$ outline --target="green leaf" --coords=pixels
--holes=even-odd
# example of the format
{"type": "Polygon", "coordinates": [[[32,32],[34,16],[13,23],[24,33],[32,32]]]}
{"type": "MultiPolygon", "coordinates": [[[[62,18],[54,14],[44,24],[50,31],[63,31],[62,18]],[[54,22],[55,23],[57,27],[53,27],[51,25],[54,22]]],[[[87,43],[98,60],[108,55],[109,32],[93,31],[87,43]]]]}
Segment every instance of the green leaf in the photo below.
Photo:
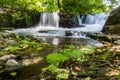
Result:
{"type": "Polygon", "coordinates": [[[47,62],[56,66],[57,66],[61,63],[69,59],[69,58],[61,54],[55,53],[47,55],[46,60],[47,62]]]}
{"type": "Polygon", "coordinates": [[[10,75],[13,76],[17,75],[17,72],[11,72],[10,75]]]}
{"type": "Polygon", "coordinates": [[[9,46],[7,47],[3,50],[8,51],[9,50],[10,51],[14,51],[20,49],[20,47],[18,46],[9,46]]]}
{"type": "Polygon", "coordinates": [[[51,64],[52,65],[50,65],[47,67],[42,69],[43,72],[49,71],[53,74],[58,72],[59,70],[59,68],[51,64]]]}

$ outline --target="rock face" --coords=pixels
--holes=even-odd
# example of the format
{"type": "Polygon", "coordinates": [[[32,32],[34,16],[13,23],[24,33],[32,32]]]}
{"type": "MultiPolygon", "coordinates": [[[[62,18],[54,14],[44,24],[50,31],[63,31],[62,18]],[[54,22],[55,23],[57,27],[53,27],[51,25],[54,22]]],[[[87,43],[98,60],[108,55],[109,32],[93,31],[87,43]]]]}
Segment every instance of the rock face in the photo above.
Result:
{"type": "Polygon", "coordinates": [[[120,23],[120,7],[116,8],[118,9],[113,10],[110,14],[106,23],[106,25],[114,25],[120,23]]]}
{"type": "Polygon", "coordinates": [[[103,30],[103,32],[107,33],[108,34],[120,34],[120,7],[116,8],[118,9],[113,10],[110,14],[110,17],[109,15],[107,22],[106,20],[105,26],[103,30]]]}
{"type": "Polygon", "coordinates": [[[104,28],[103,32],[107,34],[115,34],[120,35],[120,24],[115,24],[117,25],[106,25],[104,28]]]}
{"type": "Polygon", "coordinates": [[[62,13],[61,11],[60,16],[60,22],[59,23],[60,27],[69,28],[73,27],[77,27],[79,25],[77,17],[75,14],[66,13],[62,13]]]}

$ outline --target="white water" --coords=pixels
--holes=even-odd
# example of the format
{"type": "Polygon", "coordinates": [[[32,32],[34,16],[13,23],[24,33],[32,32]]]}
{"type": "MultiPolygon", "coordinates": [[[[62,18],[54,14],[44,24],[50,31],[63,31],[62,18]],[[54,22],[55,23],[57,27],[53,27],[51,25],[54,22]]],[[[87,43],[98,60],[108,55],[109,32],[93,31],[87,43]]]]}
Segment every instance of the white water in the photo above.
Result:
{"type": "Polygon", "coordinates": [[[79,25],[84,25],[84,27],[80,27],[76,26],[76,28],[63,28],[59,27],[59,17],[57,12],[52,12],[54,13],[41,13],[40,22],[37,26],[31,28],[23,29],[17,29],[12,31],[12,32],[17,33],[28,35],[32,35],[43,36],[65,36],[65,31],[70,31],[79,35],[75,35],[75,34],[72,36],[81,36],[81,34],[79,33],[84,32],[90,32],[94,33],[98,32],[97,33],[102,31],[104,25],[106,20],[107,20],[108,14],[100,13],[102,14],[98,14],[92,15],[94,14],[88,15],[87,16],[85,20],[85,23],[83,23],[83,20],[84,16],[81,16],[83,17],[79,19],[79,25]]]}
{"type": "Polygon", "coordinates": [[[41,13],[40,20],[40,22],[38,26],[43,27],[59,27],[59,17],[57,12],[50,13],[44,12],[45,13],[41,13]]]}
{"type": "Polygon", "coordinates": [[[101,32],[107,19],[109,15],[109,14],[102,13],[100,14],[93,14],[95,15],[91,14],[87,15],[84,23],[83,22],[85,16],[82,16],[79,20],[79,25],[83,25],[86,27],[79,28],[80,31],[87,32],[101,32]]]}

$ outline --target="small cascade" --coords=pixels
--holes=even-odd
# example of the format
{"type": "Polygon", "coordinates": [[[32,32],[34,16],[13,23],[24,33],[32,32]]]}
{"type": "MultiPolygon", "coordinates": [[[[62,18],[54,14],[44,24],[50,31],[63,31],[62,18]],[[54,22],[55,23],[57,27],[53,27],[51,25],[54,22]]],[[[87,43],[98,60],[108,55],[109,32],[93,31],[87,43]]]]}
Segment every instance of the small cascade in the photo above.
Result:
{"type": "Polygon", "coordinates": [[[85,32],[101,32],[106,21],[109,15],[110,14],[101,13],[99,14],[91,14],[85,15],[80,18],[79,19],[79,25],[84,25],[84,28],[80,28],[82,29],[78,28],[82,31],[85,32]]]}
{"type": "Polygon", "coordinates": [[[92,15],[87,15],[87,16],[85,24],[94,24],[95,20],[95,17],[92,15]]]}
{"type": "Polygon", "coordinates": [[[12,32],[17,33],[28,35],[39,36],[50,36],[52,37],[57,36],[64,37],[62,36],[66,37],[66,35],[67,37],[66,32],[70,32],[70,35],[71,33],[74,38],[74,36],[77,37],[82,37],[83,35],[83,33],[89,32],[89,33],[93,32],[91,33],[98,33],[102,31],[104,25],[106,20],[107,20],[108,14],[103,13],[99,14],[90,14],[83,16],[80,17],[78,14],[77,18],[79,19],[78,22],[79,20],[79,25],[83,25],[82,26],[78,26],[71,28],[65,28],[59,27],[59,16],[57,12],[43,12],[45,13],[41,13],[40,20],[39,24],[36,26],[30,28],[18,29],[12,31],[12,32]]]}
{"type": "MultiPolygon", "coordinates": [[[[100,24],[104,24],[106,20],[108,19],[106,18],[110,15],[109,14],[101,13],[99,14],[89,14],[81,17],[80,19],[82,22],[82,24],[100,24]],[[104,23],[103,23],[103,22],[104,22],[104,23]]],[[[81,22],[80,21],[80,23],[81,23],[81,22]]]]}
{"type": "Polygon", "coordinates": [[[59,17],[57,12],[50,13],[46,12],[42,13],[41,12],[40,21],[40,22],[38,26],[41,27],[59,27],[59,17]]]}
{"type": "MultiPolygon", "coordinates": [[[[51,43],[55,45],[59,45],[60,44],[59,40],[63,38],[65,39],[70,38],[67,40],[74,39],[75,39],[75,41],[80,38],[81,42],[80,41],[74,42],[78,44],[77,42],[79,42],[79,44],[83,44],[80,42],[86,43],[90,45],[101,46],[102,46],[102,43],[99,43],[99,42],[92,39],[88,37],[86,37],[86,33],[98,33],[102,31],[104,25],[106,20],[107,20],[108,14],[100,13],[102,14],[90,14],[85,16],[81,16],[80,18],[79,14],[77,17],[79,22],[79,26],[74,27],[70,28],[67,28],[59,27],[59,17],[57,12],[50,13],[44,12],[46,13],[41,13],[40,20],[39,24],[36,26],[29,28],[18,29],[11,31],[11,32],[19,34],[27,35],[39,38],[44,38],[42,39],[44,42],[45,37],[47,42],[48,41],[49,43],[49,37],[51,42],[51,43]]],[[[71,43],[73,43],[72,41],[71,43]]]]}

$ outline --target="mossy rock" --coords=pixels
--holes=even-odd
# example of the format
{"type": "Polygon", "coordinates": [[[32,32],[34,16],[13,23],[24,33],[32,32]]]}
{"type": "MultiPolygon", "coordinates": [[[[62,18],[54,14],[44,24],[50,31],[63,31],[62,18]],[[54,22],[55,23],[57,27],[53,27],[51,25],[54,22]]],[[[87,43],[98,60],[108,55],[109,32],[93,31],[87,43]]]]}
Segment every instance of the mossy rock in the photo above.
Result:
{"type": "Polygon", "coordinates": [[[120,35],[120,24],[116,24],[118,25],[106,25],[104,29],[104,32],[107,34],[116,34],[120,35]]]}

